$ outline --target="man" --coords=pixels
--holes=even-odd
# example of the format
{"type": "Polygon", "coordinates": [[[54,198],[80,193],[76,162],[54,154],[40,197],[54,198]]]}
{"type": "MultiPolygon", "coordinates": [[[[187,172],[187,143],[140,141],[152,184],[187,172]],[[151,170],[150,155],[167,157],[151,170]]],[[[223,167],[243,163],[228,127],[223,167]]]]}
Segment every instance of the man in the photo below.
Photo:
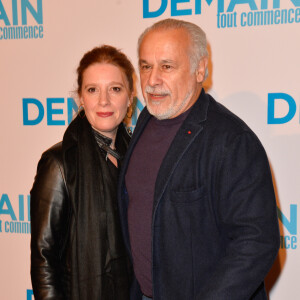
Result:
{"type": "Polygon", "coordinates": [[[205,34],[197,25],[168,18],[155,24],[141,35],[138,46],[141,86],[146,105],[140,116],[130,144],[120,177],[119,202],[124,238],[133,261],[136,280],[131,299],[178,300],[230,300],[267,299],[263,281],[277,255],[279,244],[279,234],[275,199],[269,165],[264,149],[255,135],[246,124],[207,94],[201,86],[207,75],[207,55],[205,34]]]}

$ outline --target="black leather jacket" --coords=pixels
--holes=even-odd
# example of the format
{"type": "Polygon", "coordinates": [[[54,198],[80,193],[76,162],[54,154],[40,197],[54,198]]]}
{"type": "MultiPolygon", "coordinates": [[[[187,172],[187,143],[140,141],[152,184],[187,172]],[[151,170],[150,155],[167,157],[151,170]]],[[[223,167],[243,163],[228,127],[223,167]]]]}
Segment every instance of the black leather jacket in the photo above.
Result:
{"type": "MultiPolygon", "coordinates": [[[[115,197],[117,182],[117,175],[113,180],[110,175],[105,157],[97,145],[90,126],[87,120],[77,117],[69,126],[62,142],[55,145],[46,151],[39,162],[35,179],[31,193],[31,275],[34,294],[36,300],[55,299],[90,300],[103,299],[128,300],[131,271],[123,244],[119,221],[117,203],[115,197]]],[[[124,127],[120,124],[117,136],[116,143],[117,150],[123,155],[126,151],[130,137],[124,127]]]]}

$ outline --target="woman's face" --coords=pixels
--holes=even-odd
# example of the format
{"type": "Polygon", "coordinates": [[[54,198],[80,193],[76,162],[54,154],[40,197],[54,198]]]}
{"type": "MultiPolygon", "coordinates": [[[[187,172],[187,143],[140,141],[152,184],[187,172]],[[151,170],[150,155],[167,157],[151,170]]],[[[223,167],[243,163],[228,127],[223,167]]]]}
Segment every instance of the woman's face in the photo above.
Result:
{"type": "Polygon", "coordinates": [[[113,139],[115,138],[118,126],[122,121],[126,115],[127,109],[130,105],[132,100],[132,96],[129,91],[128,84],[126,77],[122,70],[118,67],[114,65],[106,63],[96,63],[89,66],[83,73],[83,77],[80,100],[84,107],[86,116],[91,126],[97,130],[102,134],[113,139]]]}

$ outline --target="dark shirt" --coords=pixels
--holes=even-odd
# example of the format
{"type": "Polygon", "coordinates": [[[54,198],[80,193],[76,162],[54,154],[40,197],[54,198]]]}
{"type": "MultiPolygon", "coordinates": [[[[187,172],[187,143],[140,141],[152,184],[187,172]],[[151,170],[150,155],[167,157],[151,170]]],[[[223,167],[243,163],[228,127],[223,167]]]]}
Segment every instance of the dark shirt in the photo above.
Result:
{"type": "Polygon", "coordinates": [[[143,294],[152,298],[152,268],[151,249],[152,233],[151,235],[152,218],[155,184],[158,172],[162,162],[177,132],[190,110],[173,119],[158,120],[152,116],[139,140],[131,156],[125,179],[127,189],[129,196],[128,219],[128,224],[132,254],[135,275],[141,287],[143,294]]]}

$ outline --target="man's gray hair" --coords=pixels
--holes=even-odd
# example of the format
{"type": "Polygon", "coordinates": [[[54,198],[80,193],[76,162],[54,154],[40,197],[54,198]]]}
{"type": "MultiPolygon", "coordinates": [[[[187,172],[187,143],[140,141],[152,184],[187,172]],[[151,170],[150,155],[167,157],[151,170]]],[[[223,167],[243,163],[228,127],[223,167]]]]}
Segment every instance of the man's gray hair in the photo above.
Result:
{"type": "MultiPolygon", "coordinates": [[[[170,19],[165,19],[160,21],[145,29],[145,30],[140,36],[138,40],[138,56],[139,54],[140,46],[145,36],[151,31],[157,30],[180,29],[185,29],[189,35],[192,43],[189,48],[190,48],[190,56],[191,72],[195,72],[202,57],[208,57],[207,44],[206,35],[204,31],[200,27],[195,24],[181,20],[174,19],[168,18],[170,19]]],[[[204,80],[208,75],[208,70],[206,67],[204,80]]]]}

